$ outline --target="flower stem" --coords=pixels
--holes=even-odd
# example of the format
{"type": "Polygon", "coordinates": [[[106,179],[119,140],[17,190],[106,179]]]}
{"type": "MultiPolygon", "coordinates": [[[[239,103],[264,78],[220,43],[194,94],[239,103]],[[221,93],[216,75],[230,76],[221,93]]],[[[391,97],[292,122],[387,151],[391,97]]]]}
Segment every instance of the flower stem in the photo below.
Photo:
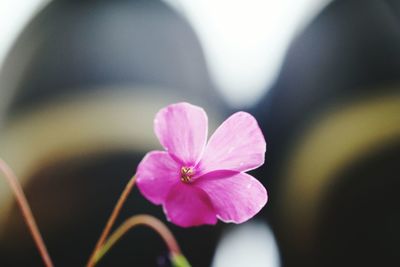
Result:
{"type": "Polygon", "coordinates": [[[119,214],[122,207],[133,188],[135,184],[136,179],[134,175],[129,181],[121,195],[113,211],[110,216],[106,225],[91,255],[87,264],[87,267],[93,267],[94,265],[94,258],[98,250],[102,247],[112,228],[119,214]]]}
{"type": "Polygon", "coordinates": [[[53,264],[48,252],[33,215],[25,195],[19,182],[14,173],[7,163],[0,159],[0,170],[3,174],[12,190],[19,206],[21,210],[23,217],[27,225],[44,263],[48,267],[53,267],[53,264]]]}
{"type": "MultiPolygon", "coordinates": [[[[110,249],[119,239],[131,229],[139,225],[144,225],[149,227],[156,231],[162,238],[166,244],[170,252],[170,256],[173,260],[178,262],[175,258],[180,260],[179,262],[183,262],[181,258],[185,259],[182,254],[178,245],[174,237],[167,227],[160,221],[156,218],[152,216],[148,215],[136,215],[126,220],[110,237],[100,249],[96,252],[93,260],[93,264],[96,264],[110,249]]],[[[187,262],[187,265],[179,265],[182,266],[190,266],[187,262]]]]}

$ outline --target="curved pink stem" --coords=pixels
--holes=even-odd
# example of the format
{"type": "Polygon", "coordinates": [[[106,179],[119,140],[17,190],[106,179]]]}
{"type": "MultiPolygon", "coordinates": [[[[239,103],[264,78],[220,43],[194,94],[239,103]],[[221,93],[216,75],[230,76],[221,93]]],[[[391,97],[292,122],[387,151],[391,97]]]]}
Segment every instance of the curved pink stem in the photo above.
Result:
{"type": "Polygon", "coordinates": [[[149,227],[158,233],[162,239],[163,239],[167,246],[171,255],[171,256],[180,255],[182,254],[178,244],[172,233],[169,230],[161,221],[154,217],[149,215],[141,214],[143,215],[139,215],[133,216],[126,220],[109,238],[96,252],[93,261],[94,266],[117,242],[121,237],[125,235],[128,231],[137,226],[142,225],[149,227]]]}
{"type": "Polygon", "coordinates": [[[53,264],[38,228],[35,220],[27,200],[25,195],[19,182],[11,168],[0,158],[0,170],[3,174],[12,190],[19,206],[21,210],[23,217],[27,225],[29,230],[38,249],[44,263],[46,267],[53,267],[53,264]]]}
{"type": "Polygon", "coordinates": [[[122,207],[129,195],[133,188],[135,184],[136,179],[134,175],[129,181],[121,195],[113,211],[110,216],[106,225],[88,261],[87,266],[88,267],[93,267],[95,263],[93,263],[95,255],[100,248],[101,248],[109,234],[119,214],[122,207]]]}

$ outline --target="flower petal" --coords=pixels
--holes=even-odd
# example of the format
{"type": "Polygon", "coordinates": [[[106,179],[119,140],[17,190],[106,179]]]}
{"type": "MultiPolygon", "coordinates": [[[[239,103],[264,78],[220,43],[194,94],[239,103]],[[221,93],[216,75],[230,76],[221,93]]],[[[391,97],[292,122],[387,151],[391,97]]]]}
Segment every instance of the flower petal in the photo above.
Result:
{"type": "Polygon", "coordinates": [[[156,205],[164,203],[170,188],[180,181],[179,167],[177,162],[171,158],[167,152],[159,151],[152,151],[147,153],[138,166],[136,174],[136,183],[141,193],[149,200],[156,205]]]}
{"type": "Polygon", "coordinates": [[[160,142],[163,146],[173,157],[181,160],[183,164],[194,165],[198,162],[203,152],[206,143],[208,127],[208,120],[205,111],[200,107],[186,103],[179,103],[170,105],[160,110],[155,117],[154,124],[155,132],[160,142]]]}
{"type": "Polygon", "coordinates": [[[215,170],[225,170],[247,171],[261,166],[264,162],[266,147],[266,142],[255,118],[247,112],[237,112],[224,121],[211,137],[206,147],[204,154],[200,163],[199,168],[203,174],[215,170]]]}
{"type": "Polygon", "coordinates": [[[183,183],[179,183],[172,187],[168,195],[164,206],[164,210],[169,220],[179,226],[184,227],[197,226],[207,224],[216,224],[217,220],[215,211],[210,199],[204,191],[192,185],[188,185],[183,183]]]}
{"type": "Polygon", "coordinates": [[[257,179],[245,173],[238,173],[227,178],[215,179],[217,178],[204,176],[196,181],[195,186],[200,188],[205,191],[210,198],[216,211],[218,218],[225,222],[243,223],[259,212],[266,203],[268,198],[266,189],[264,187],[257,179]]]}

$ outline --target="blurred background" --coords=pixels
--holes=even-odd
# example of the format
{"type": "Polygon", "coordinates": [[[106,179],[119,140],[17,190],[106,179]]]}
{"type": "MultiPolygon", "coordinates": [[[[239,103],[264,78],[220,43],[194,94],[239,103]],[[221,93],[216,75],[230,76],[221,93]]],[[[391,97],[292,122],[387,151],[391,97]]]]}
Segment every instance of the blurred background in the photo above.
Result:
{"type": "MultiPolygon", "coordinates": [[[[83,266],[92,250],[109,214],[124,186],[135,171],[138,163],[147,151],[160,148],[152,127],[154,115],[162,106],[179,101],[187,101],[204,107],[208,113],[211,133],[227,116],[238,110],[246,110],[256,116],[267,140],[268,147],[264,166],[252,172],[267,188],[270,201],[258,216],[243,225],[222,224],[186,229],[166,223],[176,235],[184,253],[194,267],[363,266],[400,266],[400,220],[400,54],[400,2],[395,0],[300,0],[296,1],[244,0],[113,0],[1,0],[0,8],[0,157],[10,164],[20,179],[56,266],[83,266]]],[[[6,183],[0,179],[0,266],[42,266],[42,262],[6,183]]],[[[158,236],[149,229],[142,228],[131,231],[97,266],[169,266],[166,248],[158,236]]],[[[118,222],[136,213],[149,213],[165,221],[162,209],[151,204],[135,188],[118,222]]]]}

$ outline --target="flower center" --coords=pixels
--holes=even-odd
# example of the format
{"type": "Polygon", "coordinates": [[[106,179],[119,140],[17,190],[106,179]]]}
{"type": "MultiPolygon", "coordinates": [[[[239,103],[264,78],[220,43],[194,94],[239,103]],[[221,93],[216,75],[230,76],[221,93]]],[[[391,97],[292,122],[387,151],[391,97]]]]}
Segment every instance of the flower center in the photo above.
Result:
{"type": "Polygon", "coordinates": [[[191,182],[191,178],[194,174],[194,169],[191,167],[182,167],[181,170],[181,181],[185,183],[189,183],[191,182]]]}

